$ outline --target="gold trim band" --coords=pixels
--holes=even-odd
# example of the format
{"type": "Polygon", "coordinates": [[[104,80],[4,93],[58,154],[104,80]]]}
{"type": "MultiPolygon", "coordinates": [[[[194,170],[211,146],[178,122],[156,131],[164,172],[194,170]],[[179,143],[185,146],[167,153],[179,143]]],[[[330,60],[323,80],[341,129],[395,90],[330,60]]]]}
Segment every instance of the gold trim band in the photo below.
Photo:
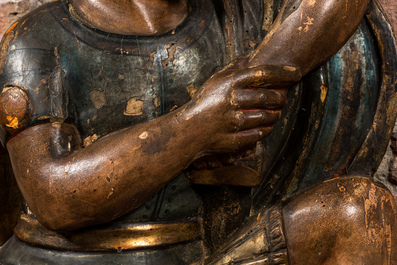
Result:
{"type": "Polygon", "coordinates": [[[77,251],[118,251],[169,245],[196,240],[201,236],[199,225],[197,219],[180,222],[162,222],[118,224],[112,224],[103,228],[93,228],[71,232],[62,233],[49,230],[42,226],[33,215],[23,214],[20,219],[14,231],[15,235],[23,241],[31,244],[38,245],[48,248],[52,248],[77,251]]]}

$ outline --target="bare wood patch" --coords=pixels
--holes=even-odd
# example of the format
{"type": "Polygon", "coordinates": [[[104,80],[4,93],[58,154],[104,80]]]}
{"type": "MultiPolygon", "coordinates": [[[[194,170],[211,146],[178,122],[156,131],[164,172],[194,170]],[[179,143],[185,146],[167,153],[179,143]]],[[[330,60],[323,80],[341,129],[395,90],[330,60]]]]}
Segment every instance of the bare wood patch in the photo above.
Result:
{"type": "Polygon", "coordinates": [[[147,138],[149,134],[147,133],[149,132],[144,131],[143,133],[139,135],[139,138],[142,139],[142,140],[147,138]]]}
{"type": "Polygon", "coordinates": [[[19,121],[17,117],[12,117],[11,115],[7,115],[7,118],[8,124],[6,124],[6,126],[11,128],[15,129],[19,128],[19,121]]]}
{"type": "Polygon", "coordinates": [[[191,98],[193,98],[198,90],[198,88],[192,85],[191,85],[186,88],[191,98]]]}
{"type": "Polygon", "coordinates": [[[103,107],[106,101],[104,93],[104,91],[96,90],[98,89],[93,89],[89,94],[90,98],[94,105],[96,109],[99,109],[103,107]]]}
{"type": "Polygon", "coordinates": [[[96,141],[97,141],[99,137],[95,134],[90,136],[89,136],[84,139],[84,141],[83,146],[86,147],[90,145],[96,141]]]}
{"type": "Polygon", "coordinates": [[[127,101],[127,104],[124,113],[124,115],[131,116],[136,116],[141,115],[143,114],[142,110],[144,102],[141,100],[137,99],[137,97],[133,97],[127,101]]]}
{"type": "Polygon", "coordinates": [[[321,91],[320,98],[322,103],[324,103],[325,100],[327,95],[328,89],[328,87],[324,85],[320,85],[322,86],[320,87],[321,91]]]}
{"type": "Polygon", "coordinates": [[[162,66],[163,68],[167,68],[170,62],[173,62],[175,58],[174,55],[178,47],[178,43],[173,43],[165,46],[166,49],[168,54],[168,58],[167,59],[162,61],[162,66]]]}
{"type": "Polygon", "coordinates": [[[160,106],[161,105],[161,101],[159,97],[157,95],[153,100],[154,107],[156,108],[160,106]]]}
{"type": "Polygon", "coordinates": [[[109,199],[114,193],[114,189],[112,186],[110,193],[108,195],[107,199],[109,199]]]}
{"type": "Polygon", "coordinates": [[[147,63],[147,69],[149,70],[153,67],[154,59],[155,54],[156,56],[157,51],[154,51],[149,54],[149,59],[147,63]]]}

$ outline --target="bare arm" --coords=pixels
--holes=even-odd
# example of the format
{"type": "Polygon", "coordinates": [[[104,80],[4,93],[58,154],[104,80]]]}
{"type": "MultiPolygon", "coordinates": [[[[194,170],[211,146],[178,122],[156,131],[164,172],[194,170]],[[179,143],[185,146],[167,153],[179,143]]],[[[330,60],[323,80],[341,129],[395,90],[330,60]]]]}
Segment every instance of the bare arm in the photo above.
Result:
{"type": "Polygon", "coordinates": [[[269,64],[276,65],[289,65],[298,67],[303,75],[307,73],[327,60],[332,56],[340,49],[356,30],[364,15],[369,0],[288,0],[285,4],[280,12],[267,36],[259,46],[255,52],[250,58],[248,65],[252,66],[269,64]]]}
{"type": "Polygon", "coordinates": [[[295,81],[301,77],[292,71],[286,75],[283,67],[259,67],[261,68],[238,71],[224,71],[210,78],[191,102],[177,110],[155,120],[114,133],[100,139],[86,148],[82,148],[79,135],[75,127],[69,124],[55,122],[31,127],[13,137],[7,144],[17,181],[24,196],[30,207],[41,223],[51,229],[75,229],[89,225],[106,222],[125,214],[141,205],[172,179],[194,159],[207,152],[236,150],[239,146],[251,144],[269,134],[273,125],[280,117],[280,107],[286,105],[286,99],[282,94],[263,89],[248,91],[241,89],[253,82],[278,83],[282,80],[295,81]],[[242,108],[255,110],[245,114],[239,110],[242,108]]]}
{"type": "Polygon", "coordinates": [[[25,198],[41,223],[52,229],[75,229],[89,225],[103,223],[118,217],[140,206],[196,158],[208,152],[235,150],[244,145],[253,143],[269,134],[273,123],[279,118],[280,112],[273,109],[285,105],[285,98],[281,94],[264,89],[245,89],[248,85],[260,83],[270,85],[297,81],[300,77],[299,70],[305,73],[334,54],[353,32],[361,19],[365,9],[366,1],[323,1],[303,0],[295,12],[284,8],[271,32],[248,61],[240,65],[243,71],[232,67],[214,75],[203,87],[191,102],[177,110],[156,120],[120,131],[103,138],[86,148],[81,147],[78,133],[72,125],[56,123],[41,125],[27,129],[10,140],[7,145],[12,161],[18,183],[25,198]],[[266,66],[244,70],[248,65],[282,65],[278,67],[266,66]],[[281,67],[284,65],[295,66],[298,70],[281,67]]]}

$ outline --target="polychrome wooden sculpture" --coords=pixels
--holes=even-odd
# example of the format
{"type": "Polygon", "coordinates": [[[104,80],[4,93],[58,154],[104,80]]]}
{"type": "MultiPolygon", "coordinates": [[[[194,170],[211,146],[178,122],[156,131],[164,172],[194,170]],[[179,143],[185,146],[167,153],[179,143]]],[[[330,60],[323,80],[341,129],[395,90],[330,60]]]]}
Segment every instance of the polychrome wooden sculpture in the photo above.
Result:
{"type": "MultiPolygon", "coordinates": [[[[148,1],[74,0],[53,2],[40,8],[14,24],[3,37],[0,59],[0,118],[2,142],[8,149],[17,183],[23,197],[23,213],[7,211],[7,227],[12,228],[12,216],[19,220],[10,239],[7,229],[2,229],[4,244],[0,250],[0,262],[10,264],[274,264],[397,264],[396,206],[392,194],[371,178],[386,148],[395,116],[396,50],[391,31],[376,2],[365,0],[283,1],[271,0],[234,1],[162,0],[148,1]]],[[[1,190],[13,190],[4,183],[1,190]]]]}

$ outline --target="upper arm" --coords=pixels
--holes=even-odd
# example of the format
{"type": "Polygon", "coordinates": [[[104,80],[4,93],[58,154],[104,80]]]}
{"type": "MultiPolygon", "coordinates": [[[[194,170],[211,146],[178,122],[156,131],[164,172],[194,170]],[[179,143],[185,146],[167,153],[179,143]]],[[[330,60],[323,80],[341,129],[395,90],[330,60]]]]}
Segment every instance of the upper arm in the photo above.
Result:
{"type": "Polygon", "coordinates": [[[64,72],[58,64],[54,51],[47,48],[42,49],[31,45],[22,38],[18,38],[16,29],[11,28],[4,37],[0,48],[2,52],[0,60],[0,139],[3,145],[10,139],[27,128],[32,126],[57,120],[64,120],[68,118],[68,95],[63,85],[64,79],[64,72]]]}
{"type": "Polygon", "coordinates": [[[250,58],[249,66],[268,64],[284,65],[293,66],[299,68],[304,75],[323,63],[334,55],[346,43],[356,30],[363,18],[369,0],[360,0],[356,1],[342,0],[313,1],[309,0],[287,0],[273,24],[271,29],[262,42],[250,58]]]}
{"type": "MultiPolygon", "coordinates": [[[[51,91],[60,91],[62,80],[62,74],[55,61],[55,57],[51,51],[44,49],[32,48],[24,41],[19,38],[17,33],[18,23],[15,23],[4,36],[0,46],[0,141],[5,146],[8,141],[24,131],[41,123],[45,123],[61,115],[59,110],[64,108],[63,104],[51,100],[51,91]]],[[[31,164],[25,163],[29,168],[23,167],[23,164],[14,165],[14,174],[8,173],[0,176],[1,182],[0,190],[3,196],[3,202],[0,206],[0,219],[4,219],[3,229],[0,229],[0,245],[10,236],[21,211],[19,189],[15,182],[14,175],[21,173],[17,170],[27,172],[32,169],[31,164]]],[[[38,156],[38,152],[32,152],[32,148],[36,143],[32,138],[43,139],[43,134],[29,132],[30,137],[26,138],[15,139],[21,146],[19,151],[8,149],[11,158],[25,156],[38,156]]],[[[23,183],[22,188],[30,185],[33,183],[23,183]]],[[[67,103],[62,96],[61,102],[67,103]]],[[[27,158],[27,162],[33,161],[27,158]]],[[[23,182],[23,178],[18,181],[23,182]]]]}

